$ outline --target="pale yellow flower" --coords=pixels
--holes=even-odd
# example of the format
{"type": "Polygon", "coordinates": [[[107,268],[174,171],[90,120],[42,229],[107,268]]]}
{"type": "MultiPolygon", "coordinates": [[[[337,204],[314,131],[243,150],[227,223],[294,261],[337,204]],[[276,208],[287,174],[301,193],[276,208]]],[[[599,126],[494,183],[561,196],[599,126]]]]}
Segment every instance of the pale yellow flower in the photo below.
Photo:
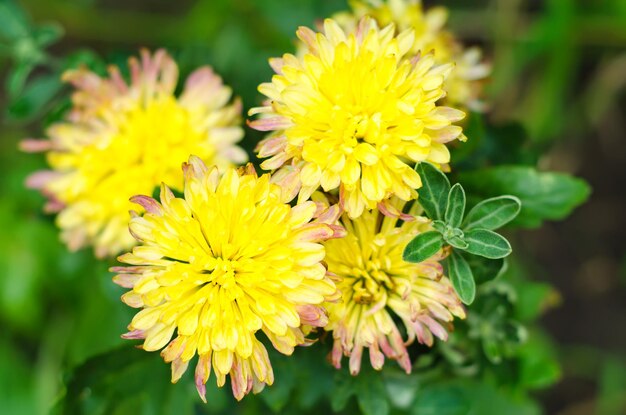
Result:
{"type": "Polygon", "coordinates": [[[132,198],[147,211],[143,216],[133,215],[129,229],[141,244],[118,259],[131,266],[112,268],[120,274],[114,278],[117,283],[132,290],[123,296],[123,301],[134,308],[143,308],[133,319],[125,337],[144,339],[143,348],[148,351],[162,350],[164,360],[172,363],[172,381],[177,382],[194,357],[199,356],[195,371],[196,385],[201,397],[205,400],[205,384],[211,372],[215,373],[218,386],[223,386],[229,374],[234,396],[239,399],[252,390],[258,391],[266,384],[273,384],[274,376],[266,349],[257,334],[260,330],[280,353],[290,355],[297,345],[307,343],[300,325],[322,327],[328,322],[322,303],[337,298],[336,288],[322,263],[326,251],[320,241],[341,235],[341,229],[335,225],[339,210],[335,206],[320,214],[320,205],[310,201],[291,207],[280,187],[270,183],[269,174],[258,177],[250,165],[246,171],[228,168],[221,177],[216,167],[209,169],[197,158],[193,157],[183,167],[185,174],[184,198],[176,198],[165,185],[161,190],[161,204],[145,195],[132,198]]]}
{"type": "Polygon", "coordinates": [[[260,131],[274,131],[256,147],[260,158],[268,158],[260,165],[267,170],[276,170],[284,186],[299,192],[299,200],[305,200],[320,187],[327,192],[338,191],[341,205],[352,218],[358,217],[365,209],[373,209],[394,195],[405,201],[414,199],[421,182],[413,167],[415,163],[426,160],[439,164],[448,164],[450,155],[445,143],[457,138],[464,139],[460,127],[451,124],[463,118],[464,112],[435,104],[444,96],[442,84],[452,69],[452,64],[436,66],[432,55],[414,56],[410,53],[415,34],[409,30],[396,35],[393,24],[380,30],[373,20],[364,18],[353,33],[345,33],[334,20],[326,19],[323,34],[301,27],[297,33],[308,49],[300,58],[289,54],[270,62],[276,73],[271,82],[260,85],[259,90],[270,99],[265,106],[250,110],[250,114],[261,114],[260,118],[249,124],[260,131]]]}
{"type": "Polygon", "coordinates": [[[85,68],[66,72],[62,77],[75,87],[71,110],[65,121],[55,123],[47,130],[48,140],[25,140],[21,146],[28,151],[45,151],[51,170],[36,173],[29,178],[28,184],[41,190],[50,200],[46,210],[59,212],[57,222],[62,232],[62,238],[72,250],[93,244],[97,257],[113,255],[132,246],[135,242],[128,232],[128,212],[133,206],[128,199],[135,194],[150,194],[163,180],[177,189],[183,189],[179,166],[193,153],[209,163],[224,167],[247,160],[246,152],[233,144],[242,138],[240,100],[229,103],[232,92],[209,67],[199,68],[189,76],[179,98],[174,95],[178,77],[177,64],[161,49],[153,55],[143,50],[140,61],[132,57],[129,62],[131,78],[129,85],[123,80],[117,67],[111,67],[109,77],[103,78],[85,68]]]}
{"type": "Polygon", "coordinates": [[[350,0],[351,11],[338,13],[334,17],[345,30],[354,30],[359,20],[364,16],[371,16],[382,26],[394,23],[399,31],[414,29],[415,37],[411,50],[412,53],[426,53],[434,51],[435,61],[439,64],[454,62],[456,67],[444,84],[444,89],[447,93],[445,100],[446,104],[456,107],[468,107],[474,110],[483,110],[483,104],[479,99],[482,91],[483,81],[490,73],[490,65],[483,61],[481,49],[477,47],[464,48],[452,32],[445,29],[445,25],[448,18],[448,10],[444,7],[439,6],[424,10],[421,0],[350,0]]]}
{"type": "MultiPolygon", "coordinates": [[[[328,304],[329,323],[324,330],[332,331],[334,342],[331,361],[338,369],[341,364],[342,355],[349,356],[350,372],[354,375],[359,372],[364,349],[368,349],[371,365],[378,370],[382,368],[386,357],[397,361],[408,374],[411,370],[411,362],[406,346],[416,340],[420,343],[431,346],[435,336],[443,340],[447,340],[447,328],[451,327],[454,317],[465,318],[464,309],[449,280],[443,275],[442,252],[419,264],[404,262],[401,255],[407,243],[419,233],[430,230],[429,221],[421,217],[414,217],[398,226],[398,219],[384,215],[375,210],[366,212],[356,220],[343,216],[342,223],[348,232],[346,237],[325,242],[328,271],[333,274],[342,296],[340,301],[328,304]]],[[[393,204],[396,209],[401,211],[404,204],[394,199],[393,204]]]]}

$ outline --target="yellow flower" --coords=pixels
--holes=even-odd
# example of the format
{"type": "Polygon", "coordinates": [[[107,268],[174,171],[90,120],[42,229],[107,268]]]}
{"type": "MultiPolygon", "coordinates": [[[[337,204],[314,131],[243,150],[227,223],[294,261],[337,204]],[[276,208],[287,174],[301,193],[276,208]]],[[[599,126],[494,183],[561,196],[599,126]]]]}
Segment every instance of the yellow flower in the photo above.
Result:
{"type": "Polygon", "coordinates": [[[355,28],[357,23],[362,17],[367,15],[372,17],[382,26],[394,23],[399,31],[410,29],[415,30],[415,38],[411,49],[412,53],[433,51],[436,63],[441,64],[455,61],[456,67],[443,85],[447,93],[445,100],[446,104],[456,107],[468,107],[474,110],[482,110],[483,106],[479,99],[482,88],[482,80],[490,74],[490,65],[481,62],[482,54],[480,48],[476,47],[465,49],[452,33],[444,29],[448,16],[448,10],[444,7],[433,7],[425,11],[420,0],[350,0],[351,12],[339,13],[334,17],[344,29],[351,30],[355,28]]]}
{"type": "Polygon", "coordinates": [[[392,25],[380,30],[372,19],[363,19],[354,33],[345,34],[334,20],[327,19],[324,23],[324,34],[302,27],[296,32],[309,51],[299,58],[289,54],[270,62],[277,73],[270,82],[260,85],[259,90],[270,99],[263,107],[251,109],[250,114],[263,114],[249,125],[261,131],[274,131],[257,148],[259,158],[271,157],[260,165],[267,170],[282,169],[276,174],[290,179],[284,186],[299,188],[299,200],[306,200],[320,186],[326,191],[339,190],[340,203],[353,219],[394,195],[404,200],[414,199],[422,181],[413,169],[413,163],[426,160],[440,164],[448,163],[450,154],[444,143],[462,136],[460,127],[450,124],[464,117],[461,111],[435,104],[444,94],[441,85],[452,69],[452,65],[435,66],[434,58],[430,55],[415,57],[409,53],[414,37],[411,29],[394,36],[395,29],[392,25]]]}
{"type": "Polygon", "coordinates": [[[60,211],[56,221],[62,231],[62,238],[72,250],[93,244],[97,257],[113,255],[132,246],[135,242],[128,232],[128,212],[133,206],[128,199],[135,194],[150,194],[163,180],[181,190],[180,165],[193,153],[209,163],[224,167],[247,160],[246,152],[233,144],[242,138],[240,100],[230,104],[231,91],[209,67],[201,67],[190,75],[179,98],[174,96],[178,75],[177,64],[162,49],[151,55],[143,49],[140,61],[134,58],[129,59],[131,80],[129,85],[123,80],[117,67],[109,67],[109,78],[102,78],[84,68],[66,72],[62,78],[76,88],[72,98],[73,106],[65,121],[54,124],[47,130],[48,140],[25,140],[21,147],[27,151],[47,151],[47,160],[52,170],[34,173],[27,184],[40,190],[51,199],[46,207],[48,211],[60,211]]]}
{"type": "Polygon", "coordinates": [[[221,179],[217,168],[207,169],[200,159],[193,157],[183,167],[185,174],[184,198],[176,198],[163,184],[159,203],[148,196],[136,196],[132,200],[144,207],[146,214],[131,218],[130,230],[140,244],[118,259],[131,266],[113,268],[116,283],[132,289],[121,298],[131,307],[142,308],[134,317],[124,338],[144,338],[143,348],[148,351],[162,350],[164,361],[172,363],[172,381],[176,382],[186,370],[190,360],[196,355],[200,356],[194,373],[199,395],[205,400],[205,385],[212,369],[216,376],[218,386],[224,386],[226,376],[230,374],[233,393],[238,400],[251,390],[258,391],[266,384],[273,384],[273,373],[266,349],[256,334],[260,329],[279,352],[290,355],[295,346],[306,342],[301,325],[320,327],[327,323],[325,310],[319,305],[336,297],[336,288],[322,263],[326,251],[320,241],[341,235],[336,225],[327,225],[337,220],[338,208],[328,210],[312,221],[319,211],[319,205],[310,201],[292,207],[285,201],[281,188],[270,182],[269,174],[258,177],[250,165],[246,171],[228,168],[221,179]]]}
{"type": "MultiPolygon", "coordinates": [[[[383,367],[385,356],[396,360],[408,374],[411,370],[411,363],[406,346],[415,340],[430,346],[433,342],[433,335],[443,340],[447,339],[446,326],[450,326],[454,316],[465,318],[464,310],[448,278],[442,275],[443,270],[439,261],[444,257],[441,253],[419,264],[404,262],[402,258],[403,249],[416,234],[429,230],[430,226],[424,218],[414,217],[397,227],[398,219],[383,215],[376,210],[366,212],[354,221],[344,216],[342,221],[347,231],[346,237],[325,242],[328,271],[333,274],[343,298],[338,302],[328,304],[329,322],[325,330],[333,332],[334,344],[331,356],[334,366],[340,367],[342,355],[349,356],[350,371],[354,376],[359,372],[364,348],[368,348],[371,364],[377,371],[383,367]],[[406,332],[406,341],[401,335],[406,332]],[[403,330],[396,325],[401,323],[403,330]]],[[[392,204],[401,211],[404,204],[395,199],[392,204]]]]}

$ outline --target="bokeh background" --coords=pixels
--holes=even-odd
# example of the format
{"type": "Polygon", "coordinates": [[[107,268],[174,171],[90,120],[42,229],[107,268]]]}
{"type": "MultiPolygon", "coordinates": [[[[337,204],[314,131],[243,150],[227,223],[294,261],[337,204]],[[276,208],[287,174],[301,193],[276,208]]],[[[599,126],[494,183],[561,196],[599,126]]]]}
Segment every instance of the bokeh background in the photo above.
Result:
{"type": "MultiPolygon", "coordinates": [[[[66,91],[57,80],[62,69],[82,63],[97,67],[109,62],[121,64],[140,47],[166,47],[178,61],[183,75],[202,64],[211,64],[250,108],[261,101],[255,87],[272,75],[266,59],[292,50],[294,30],[347,7],[344,0],[0,0],[0,79],[4,83],[0,97],[2,116],[0,143],[0,412],[7,414],[45,414],[61,394],[65,373],[90,357],[119,345],[131,311],[118,300],[122,290],[112,284],[105,262],[95,267],[89,250],[68,254],[59,240],[52,218],[41,213],[44,198],[23,187],[26,174],[44,166],[43,157],[19,153],[16,143],[24,137],[42,137],[43,126],[56,118],[67,104],[66,91]]],[[[547,414],[569,415],[626,413],[626,237],[626,2],[619,0],[491,0],[461,1],[442,0],[435,3],[450,8],[449,26],[467,45],[481,45],[494,68],[485,93],[491,109],[487,116],[491,123],[519,122],[526,129],[533,148],[544,152],[539,161],[542,168],[570,173],[586,179],[594,189],[590,200],[563,222],[546,222],[541,228],[517,233],[513,245],[538,290],[548,291],[541,323],[554,340],[554,352],[561,363],[557,384],[536,394],[547,414]]],[[[246,140],[248,150],[260,136],[247,129],[246,140]]]]}

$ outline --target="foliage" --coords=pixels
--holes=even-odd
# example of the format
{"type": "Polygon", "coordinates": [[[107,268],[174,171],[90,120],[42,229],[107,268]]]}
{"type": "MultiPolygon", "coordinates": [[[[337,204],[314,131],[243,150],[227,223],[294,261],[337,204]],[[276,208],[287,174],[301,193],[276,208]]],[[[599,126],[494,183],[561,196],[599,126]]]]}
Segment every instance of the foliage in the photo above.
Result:
{"type": "MultiPolygon", "coordinates": [[[[532,22],[531,33],[546,42],[522,42],[514,59],[525,67],[547,55],[547,71],[536,73],[525,96],[527,111],[518,123],[497,124],[478,113],[471,113],[465,128],[469,141],[453,150],[452,174],[446,175],[427,162],[415,166],[424,181],[418,198],[434,229],[420,235],[406,247],[405,260],[418,263],[443,248],[451,251],[445,264],[454,287],[467,306],[467,320],[458,323],[448,342],[437,342],[432,350],[415,344],[410,349],[416,370],[408,376],[391,363],[383,371],[365,370],[357,377],[331,367],[326,358],[333,340],[322,337],[314,347],[297,349],[294,356],[271,355],[276,375],[275,384],[237,404],[228,391],[207,384],[208,405],[200,403],[189,373],[176,385],[169,384],[168,368],[157,355],[135,350],[118,339],[131,315],[118,301],[122,291],[111,284],[107,264],[95,261],[88,250],[70,254],[59,242],[52,218],[39,212],[44,199],[22,187],[26,174],[43,166],[43,160],[17,153],[16,144],[24,135],[41,135],[42,126],[60,117],[68,109],[59,75],[66,69],[85,65],[102,74],[108,61],[118,63],[135,51],[135,45],[168,46],[185,73],[210,61],[244,99],[247,108],[258,102],[255,86],[270,75],[265,60],[289,49],[294,28],[346,7],[343,2],[304,1],[299,4],[269,0],[257,2],[201,1],[178,15],[165,16],[162,27],[151,26],[150,13],[136,13],[142,33],[114,23],[119,16],[109,11],[99,15],[92,1],[66,2],[23,1],[33,14],[58,12],[71,37],[64,42],[62,25],[32,19],[16,1],[0,0],[0,61],[4,78],[3,117],[6,123],[0,136],[0,185],[4,192],[0,202],[0,270],[0,320],[3,324],[0,351],[4,357],[0,375],[0,403],[6,413],[40,413],[75,414],[166,414],[174,412],[203,414],[314,413],[417,414],[542,414],[532,392],[552,385],[563,375],[557,358],[562,352],[536,322],[548,308],[558,303],[558,295],[548,282],[536,282],[532,258],[504,258],[519,247],[514,236],[508,240],[495,231],[505,226],[507,237],[513,229],[540,227],[544,222],[565,219],[590,196],[590,187],[582,179],[537,168],[540,157],[549,150],[550,139],[571,127],[569,108],[584,108],[587,103],[567,103],[568,66],[577,60],[577,54],[560,45],[570,38],[575,16],[570,2],[554,2],[532,22]],[[94,50],[72,48],[93,39],[101,28],[112,37],[95,41],[94,50]]],[[[600,378],[599,414],[619,414],[623,408],[624,361],[620,356],[598,355],[598,369],[585,376],[600,378]]],[[[521,66],[513,71],[499,54],[491,95],[504,92],[525,69],[521,66]]],[[[626,12],[619,1],[602,3],[615,18],[609,27],[621,28],[626,12]]],[[[245,141],[250,150],[260,135],[249,130],[245,141]]]]}
{"type": "Polygon", "coordinates": [[[476,291],[476,284],[473,271],[467,258],[474,264],[483,281],[495,278],[504,263],[499,260],[509,255],[512,250],[508,241],[500,235],[491,231],[505,225],[516,217],[522,207],[519,199],[513,196],[501,196],[481,201],[464,218],[466,203],[465,191],[459,182],[451,187],[446,176],[432,164],[424,162],[416,167],[424,185],[418,190],[419,202],[432,222],[434,230],[417,235],[405,248],[403,258],[409,262],[423,262],[447,245],[452,252],[446,260],[448,274],[457,293],[465,304],[472,304],[476,291]],[[484,276],[486,268],[493,273],[484,276]],[[481,260],[474,259],[476,256],[484,258],[481,260]]]}

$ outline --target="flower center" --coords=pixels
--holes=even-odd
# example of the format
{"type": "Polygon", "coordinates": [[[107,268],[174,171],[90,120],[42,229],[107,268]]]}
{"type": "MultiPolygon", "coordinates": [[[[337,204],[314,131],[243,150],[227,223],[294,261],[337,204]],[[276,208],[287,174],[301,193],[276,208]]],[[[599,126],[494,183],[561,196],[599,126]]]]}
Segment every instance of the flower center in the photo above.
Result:
{"type": "Polygon", "coordinates": [[[226,259],[219,257],[214,258],[210,258],[204,266],[204,273],[209,275],[208,282],[216,284],[226,289],[233,288],[236,284],[235,276],[239,265],[238,261],[226,259]]]}
{"type": "MultiPolygon", "coordinates": [[[[213,150],[207,147],[201,130],[194,127],[188,111],[179,105],[172,96],[159,97],[144,106],[136,102],[129,108],[106,112],[106,117],[110,118],[114,127],[102,131],[94,143],[82,149],[80,156],[74,161],[82,181],[76,185],[87,190],[79,194],[100,208],[99,212],[92,214],[114,214],[125,218],[129,209],[136,209],[134,205],[128,201],[129,197],[136,194],[152,194],[153,188],[163,181],[177,189],[182,189],[182,177],[179,173],[179,165],[192,153],[204,159],[210,159],[213,155],[213,150]]],[[[67,191],[69,197],[60,197],[66,201],[70,200],[73,194],[67,191]]]]}
{"type": "Polygon", "coordinates": [[[369,304],[378,302],[382,297],[387,295],[387,292],[393,288],[394,284],[392,280],[384,269],[380,259],[377,258],[366,261],[364,269],[353,267],[353,275],[356,277],[352,287],[354,291],[354,301],[359,304],[369,304]]]}

